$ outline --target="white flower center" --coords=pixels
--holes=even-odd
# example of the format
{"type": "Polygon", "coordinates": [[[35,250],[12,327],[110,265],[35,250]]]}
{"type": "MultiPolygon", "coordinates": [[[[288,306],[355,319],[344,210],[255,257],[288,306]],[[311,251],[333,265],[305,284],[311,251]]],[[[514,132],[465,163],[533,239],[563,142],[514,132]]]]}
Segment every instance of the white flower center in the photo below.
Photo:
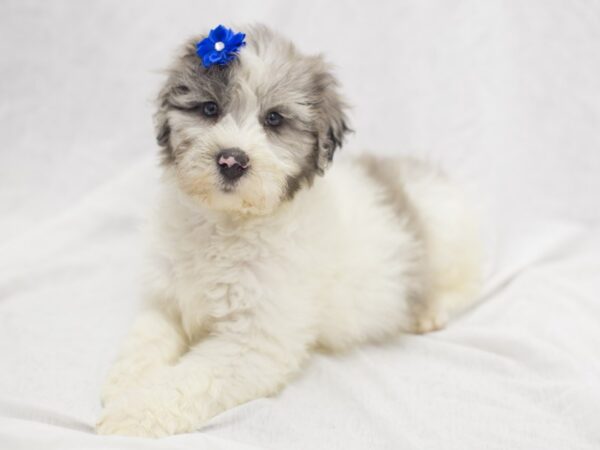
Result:
{"type": "Polygon", "coordinates": [[[219,41],[215,43],[214,48],[216,51],[220,51],[224,49],[225,48],[225,44],[224,43],[219,41]]]}

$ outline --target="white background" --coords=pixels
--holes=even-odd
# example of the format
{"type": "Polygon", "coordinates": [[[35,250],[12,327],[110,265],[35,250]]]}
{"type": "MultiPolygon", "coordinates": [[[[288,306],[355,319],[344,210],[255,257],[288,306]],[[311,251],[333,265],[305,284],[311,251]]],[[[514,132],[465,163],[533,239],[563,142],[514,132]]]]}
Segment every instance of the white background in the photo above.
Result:
{"type": "Polygon", "coordinates": [[[0,448],[51,448],[50,437],[57,448],[243,448],[368,448],[497,449],[600,448],[600,3],[592,1],[278,1],[73,1],[3,1],[0,10],[0,448]],[[350,104],[353,133],[343,151],[418,155],[444,167],[469,189],[482,214],[488,254],[487,278],[482,305],[444,331],[429,336],[404,338],[385,347],[368,347],[341,357],[318,356],[294,384],[278,397],[255,401],[217,417],[205,431],[156,443],[96,437],[91,428],[98,413],[98,387],[136,308],[140,225],[156,186],[157,154],[152,123],[153,101],[176,47],[187,38],[222,23],[242,29],[245,22],[262,22],[288,35],[305,53],[323,52],[334,65],[350,104]]]}

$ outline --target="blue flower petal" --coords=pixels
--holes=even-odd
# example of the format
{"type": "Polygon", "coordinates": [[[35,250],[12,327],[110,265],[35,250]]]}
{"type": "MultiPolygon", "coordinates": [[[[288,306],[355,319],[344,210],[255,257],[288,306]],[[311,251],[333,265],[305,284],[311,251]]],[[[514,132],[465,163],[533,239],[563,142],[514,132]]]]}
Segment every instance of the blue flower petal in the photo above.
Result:
{"type": "Polygon", "coordinates": [[[210,61],[213,63],[217,63],[221,61],[222,59],[222,53],[220,52],[215,51],[213,52],[208,54],[209,61],[210,61]]]}
{"type": "Polygon", "coordinates": [[[212,64],[209,57],[211,55],[207,53],[202,58],[202,62],[205,68],[209,68],[212,64]]]}
{"type": "Polygon", "coordinates": [[[199,55],[201,55],[206,54],[214,49],[214,43],[208,38],[207,38],[197,43],[196,48],[198,56],[199,55]]]}
{"type": "Polygon", "coordinates": [[[238,46],[238,47],[243,44],[244,44],[245,34],[240,32],[233,35],[229,41],[230,46],[238,46]]]}
{"type": "Polygon", "coordinates": [[[215,41],[216,42],[220,42],[218,41],[225,42],[231,32],[231,31],[222,25],[219,25],[209,33],[209,37],[215,41]]]}

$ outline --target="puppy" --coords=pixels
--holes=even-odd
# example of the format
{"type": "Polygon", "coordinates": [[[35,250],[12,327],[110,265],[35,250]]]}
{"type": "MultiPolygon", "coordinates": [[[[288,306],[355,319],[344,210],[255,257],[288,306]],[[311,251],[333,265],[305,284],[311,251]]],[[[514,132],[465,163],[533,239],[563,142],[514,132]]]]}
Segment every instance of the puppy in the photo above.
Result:
{"type": "Polygon", "coordinates": [[[366,342],[380,341],[403,332],[425,332],[443,327],[448,318],[475,300],[480,276],[479,246],[474,223],[458,191],[441,173],[415,160],[368,157],[331,162],[349,129],[344,104],[338,92],[338,84],[322,57],[302,55],[291,43],[263,26],[246,27],[247,44],[228,54],[228,60],[206,67],[197,53],[202,36],[187,43],[173,65],[159,97],[156,124],[164,172],[161,197],[150,225],[151,240],[143,312],[139,315],[102,392],[104,409],[97,426],[98,433],[157,437],[197,430],[214,415],[252,399],[276,394],[297,374],[315,350],[341,351],[366,342]]]}

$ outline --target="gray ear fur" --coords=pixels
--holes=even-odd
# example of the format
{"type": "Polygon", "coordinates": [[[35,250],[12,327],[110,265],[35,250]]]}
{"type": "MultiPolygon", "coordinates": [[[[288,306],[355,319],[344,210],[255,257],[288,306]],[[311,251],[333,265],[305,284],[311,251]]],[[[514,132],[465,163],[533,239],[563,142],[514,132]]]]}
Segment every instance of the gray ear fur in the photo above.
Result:
{"type": "Polygon", "coordinates": [[[166,165],[175,161],[174,149],[171,144],[171,128],[168,119],[168,111],[174,107],[171,101],[171,96],[186,94],[191,89],[187,86],[194,84],[194,80],[200,67],[199,61],[195,53],[196,43],[205,36],[199,36],[189,40],[176,57],[170,68],[166,73],[167,78],[163,87],[159,93],[157,100],[157,110],[154,116],[154,120],[156,136],[156,140],[161,149],[162,163],[166,165]]]}
{"type": "Polygon", "coordinates": [[[313,81],[314,85],[315,101],[317,116],[316,123],[317,147],[316,151],[318,152],[317,161],[318,170],[322,174],[332,160],[335,151],[342,146],[346,133],[351,131],[348,125],[348,120],[345,112],[347,105],[338,92],[339,83],[330,70],[329,66],[325,63],[321,57],[318,57],[317,62],[319,67],[315,74],[313,81]]]}
{"type": "Polygon", "coordinates": [[[170,93],[170,88],[165,87],[160,91],[157,102],[158,106],[158,109],[154,116],[155,129],[156,135],[156,140],[161,149],[162,164],[168,164],[174,162],[174,153],[170,141],[171,129],[167,117],[167,112],[169,108],[168,98],[170,93]]]}

